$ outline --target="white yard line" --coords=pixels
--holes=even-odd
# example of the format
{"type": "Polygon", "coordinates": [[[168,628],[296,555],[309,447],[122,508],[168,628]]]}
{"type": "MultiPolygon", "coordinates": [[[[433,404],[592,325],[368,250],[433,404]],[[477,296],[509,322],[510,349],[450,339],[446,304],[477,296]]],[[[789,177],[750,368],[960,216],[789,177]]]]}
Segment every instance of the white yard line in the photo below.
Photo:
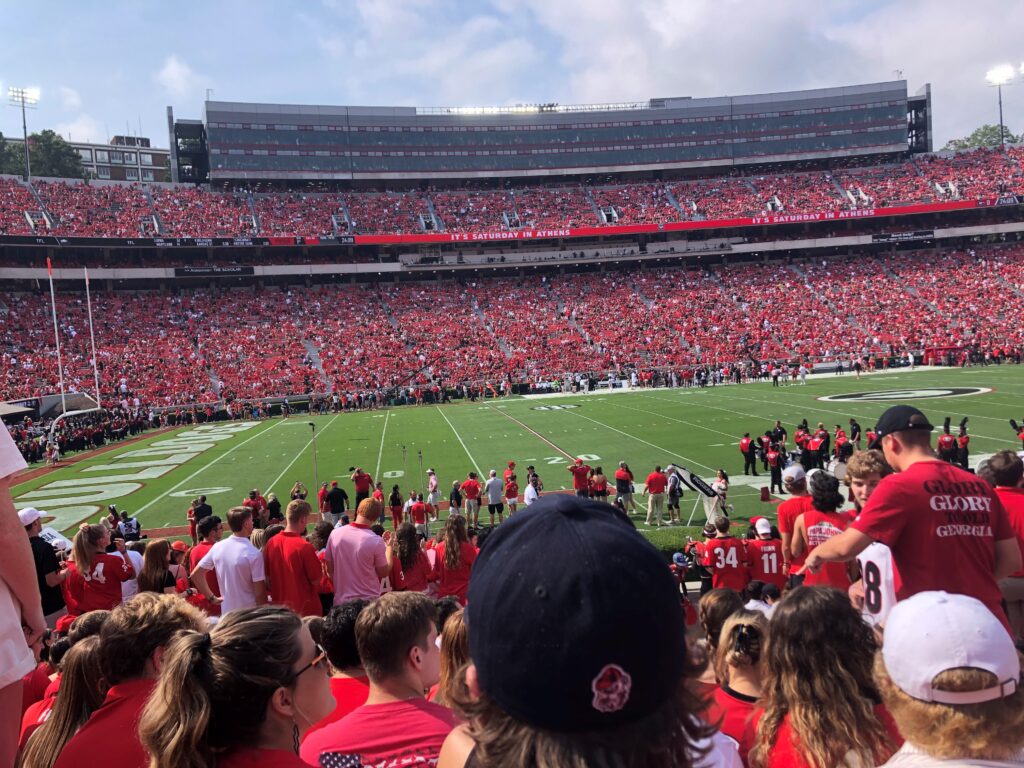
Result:
{"type": "MultiPolygon", "coordinates": [[[[311,437],[301,449],[297,452],[295,456],[275,479],[267,488],[269,492],[281,479],[295,463],[305,452],[308,447],[312,444],[314,438],[311,437]]],[[[328,429],[340,415],[340,413],[334,416],[328,423],[321,432],[321,436],[328,429]]]]}
{"type": "Polygon", "coordinates": [[[452,430],[455,436],[473,465],[481,479],[484,473],[482,471],[459,434],[443,411],[440,406],[434,406],[437,411],[447,423],[452,430]]]}
{"type": "Polygon", "coordinates": [[[168,496],[173,492],[180,488],[207,469],[216,465],[224,458],[239,448],[245,445],[258,437],[266,434],[280,424],[285,423],[285,419],[279,419],[273,423],[270,427],[261,430],[231,448],[212,461],[204,465],[180,482],[135,511],[134,515],[139,515],[147,509],[168,496]]]}
{"type": "Polygon", "coordinates": [[[389,409],[386,413],[385,418],[378,455],[374,478],[378,480],[380,479],[380,470],[382,459],[382,454],[385,441],[387,426],[391,411],[389,409]]]}

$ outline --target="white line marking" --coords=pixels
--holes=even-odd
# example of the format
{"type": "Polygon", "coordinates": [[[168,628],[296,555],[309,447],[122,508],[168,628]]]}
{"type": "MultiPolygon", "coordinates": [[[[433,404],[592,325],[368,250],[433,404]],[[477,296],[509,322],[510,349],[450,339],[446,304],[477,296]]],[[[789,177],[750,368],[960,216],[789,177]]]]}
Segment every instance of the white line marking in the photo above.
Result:
{"type": "Polygon", "coordinates": [[[478,475],[482,477],[484,474],[475,460],[461,437],[448,418],[440,408],[439,406],[434,406],[437,411],[448,424],[452,430],[461,446],[462,446],[468,457],[477,471],[478,475]]]}
{"type": "MultiPolygon", "coordinates": [[[[273,488],[304,453],[313,441],[312,436],[307,442],[296,454],[293,458],[272,483],[268,486],[268,490],[273,488]]],[[[336,414],[328,423],[321,432],[322,435],[334,422],[340,414],[336,414]]]]}
{"type": "Polygon", "coordinates": [[[215,465],[234,451],[270,431],[282,423],[287,423],[283,420],[274,422],[270,427],[259,431],[245,440],[235,445],[219,457],[204,465],[180,482],[135,511],[135,515],[139,515],[147,509],[152,506],[183,486],[204,471],[215,465]]]}
{"type": "Polygon", "coordinates": [[[382,456],[388,422],[390,414],[390,409],[386,414],[382,434],[376,467],[374,477],[379,479],[382,456]]]}

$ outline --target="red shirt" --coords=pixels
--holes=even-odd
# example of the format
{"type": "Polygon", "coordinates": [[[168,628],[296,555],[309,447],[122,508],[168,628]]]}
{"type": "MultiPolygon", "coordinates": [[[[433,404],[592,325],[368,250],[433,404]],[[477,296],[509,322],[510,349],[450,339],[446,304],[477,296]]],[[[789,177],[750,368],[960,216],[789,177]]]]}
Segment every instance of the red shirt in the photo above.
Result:
{"type": "Polygon", "coordinates": [[[662,472],[652,472],[646,479],[646,488],[649,494],[659,494],[664,493],[668,482],[667,478],[662,472]]]}
{"type": "Polygon", "coordinates": [[[777,468],[779,464],[779,452],[774,450],[769,450],[766,454],[766,458],[770,467],[777,468]]]}
{"type": "Polygon", "coordinates": [[[749,437],[745,437],[740,440],[739,444],[739,448],[742,453],[747,453],[750,449],[752,441],[749,437]]]}
{"type": "Polygon", "coordinates": [[[468,500],[475,500],[479,499],[480,493],[480,485],[478,481],[474,479],[468,479],[461,484],[461,489],[468,500]]]}
{"type": "Polygon", "coordinates": [[[746,554],[743,542],[733,537],[729,536],[724,538],[717,538],[706,542],[704,565],[713,570],[712,583],[714,588],[729,588],[741,593],[751,578],[746,565],[746,554]]]}
{"type": "Polygon", "coordinates": [[[783,549],[781,540],[777,539],[762,540],[758,539],[746,542],[748,560],[751,579],[774,584],[781,590],[785,587],[787,576],[783,568],[783,549]]]}
{"type": "Polygon", "coordinates": [[[584,464],[582,465],[573,465],[568,468],[569,472],[573,475],[573,484],[574,490],[589,490],[589,479],[590,467],[584,464]]]}
{"type": "Polygon", "coordinates": [[[412,699],[400,701],[361,706],[340,720],[309,735],[301,745],[300,756],[308,765],[322,765],[321,756],[325,753],[358,756],[361,765],[435,765],[438,758],[441,746],[458,721],[452,710],[422,699],[412,699]]]}
{"type": "Polygon", "coordinates": [[[475,561],[477,554],[476,548],[468,542],[460,542],[460,566],[453,570],[447,568],[445,564],[445,544],[442,542],[437,545],[434,571],[439,583],[439,597],[451,595],[457,596],[462,604],[466,603],[472,565],[475,561]]]}
{"type": "Polygon", "coordinates": [[[938,439],[938,449],[941,451],[948,451],[956,446],[956,438],[950,434],[942,434],[938,439]]]}
{"type": "Polygon", "coordinates": [[[353,480],[354,486],[356,493],[368,493],[372,483],[372,477],[365,472],[354,475],[353,480]]]}
{"type": "Polygon", "coordinates": [[[396,552],[393,559],[390,581],[394,591],[426,591],[429,582],[433,577],[432,568],[427,554],[420,549],[411,568],[404,569],[396,552]]]}
{"type": "MultiPolygon", "coordinates": [[[[829,539],[843,532],[850,521],[846,515],[824,513],[811,507],[803,514],[803,518],[809,553],[829,539]]],[[[823,564],[818,573],[806,573],[804,584],[808,586],[831,586],[844,591],[848,590],[851,584],[845,562],[831,562],[823,564]]]]}
{"type": "MultiPolygon", "coordinates": [[[[199,562],[213,546],[213,542],[201,541],[188,552],[189,563],[189,573],[195,570],[199,562]]],[[[202,595],[196,595],[196,605],[209,615],[214,616],[221,615],[221,605],[215,605],[206,600],[202,595]]],[[[219,598],[221,594],[215,568],[205,572],[206,580],[211,592],[219,598]]]]}
{"type": "Polygon", "coordinates": [[[508,483],[511,476],[516,473],[514,469],[510,467],[505,470],[503,474],[503,479],[506,484],[508,483]]]}
{"type": "Polygon", "coordinates": [[[305,762],[292,752],[288,750],[267,749],[247,747],[239,747],[225,754],[217,756],[216,761],[217,768],[310,768],[305,762]]]}
{"type": "Polygon", "coordinates": [[[39,663],[34,669],[23,678],[22,697],[22,715],[33,704],[43,699],[50,682],[49,678],[50,670],[46,663],[39,663]]]}
{"type": "MultiPolygon", "coordinates": [[[[777,509],[778,527],[781,533],[787,533],[792,534],[795,528],[795,519],[811,507],[811,495],[793,497],[781,503],[777,509]]],[[[796,574],[803,565],[806,555],[791,559],[789,574],[796,574]]]]}
{"type": "Polygon", "coordinates": [[[426,518],[427,508],[425,502],[417,501],[410,506],[409,512],[414,524],[423,525],[426,523],[426,518]]]}
{"type": "Polygon", "coordinates": [[[123,682],[110,688],[102,705],[91,715],[89,719],[67,743],[52,768],[76,768],[82,765],[84,756],[91,756],[86,760],[102,756],[102,763],[120,768],[148,768],[150,759],[138,739],[138,726],[141,713],[149,696],[156,685],[156,680],[144,678],[123,682]]]}
{"type": "Polygon", "coordinates": [[[738,742],[740,760],[747,766],[747,756],[756,741],[757,699],[733,691],[724,684],[715,689],[705,714],[705,719],[709,724],[716,725],[721,732],[738,742]]]}
{"type": "MultiPolygon", "coordinates": [[[[768,754],[768,760],[766,768],[811,768],[810,764],[804,760],[798,746],[798,740],[791,727],[791,717],[788,713],[781,722],[774,742],[768,754]]],[[[902,745],[904,740],[900,734],[893,719],[883,704],[877,704],[874,708],[875,714],[885,730],[890,740],[897,749],[902,745]]],[[[763,711],[759,709],[755,717],[755,727],[763,711]]],[[[880,765],[888,760],[890,753],[876,763],[880,765]]]]}
{"type": "Polygon", "coordinates": [[[318,590],[323,574],[321,563],[313,546],[298,534],[284,530],[265,544],[263,551],[264,562],[270,593],[275,604],[286,605],[301,616],[322,616],[322,608],[318,595],[318,590]]]}
{"type": "MultiPolygon", "coordinates": [[[[87,574],[79,572],[83,580],[81,598],[79,607],[82,614],[94,610],[110,610],[122,602],[121,583],[136,577],[133,567],[120,555],[103,554],[94,555],[91,571],[87,574]]],[[[78,570],[76,564],[71,561],[68,568],[78,570]]]]}
{"type": "Polygon", "coordinates": [[[969,595],[985,603],[1005,625],[1007,621],[1001,606],[1002,595],[994,575],[996,542],[1014,538],[1015,534],[998,496],[985,482],[968,472],[942,461],[919,461],[905,471],[888,476],[881,481],[852,527],[869,537],[890,547],[897,570],[896,581],[897,598],[901,600],[923,591],[938,590],[969,595]]]}
{"type": "Polygon", "coordinates": [[[22,717],[19,739],[19,750],[23,750],[30,736],[49,719],[55,701],[53,697],[40,700],[34,703],[26,709],[22,717]]]}
{"type": "MultiPolygon", "coordinates": [[[[1024,489],[999,486],[994,490],[1004,506],[1011,526],[1017,538],[1023,555],[1024,553],[1024,489]]],[[[1010,576],[1018,578],[1024,577],[1024,567],[1010,576]]]]}
{"type": "Polygon", "coordinates": [[[505,496],[506,500],[517,500],[519,491],[518,484],[514,482],[510,482],[506,481],[505,491],[505,496]]]}
{"type": "Polygon", "coordinates": [[[362,677],[332,677],[329,682],[332,695],[336,701],[335,709],[327,716],[312,726],[303,738],[303,742],[316,731],[343,718],[359,707],[365,704],[369,693],[368,677],[362,677]]]}

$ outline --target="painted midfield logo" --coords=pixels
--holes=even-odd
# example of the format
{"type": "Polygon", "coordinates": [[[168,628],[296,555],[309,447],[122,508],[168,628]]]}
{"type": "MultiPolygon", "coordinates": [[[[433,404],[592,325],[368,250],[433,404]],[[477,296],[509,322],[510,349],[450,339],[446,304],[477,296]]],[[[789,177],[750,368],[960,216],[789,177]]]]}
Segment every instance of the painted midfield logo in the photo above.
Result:
{"type": "Polygon", "coordinates": [[[932,388],[891,390],[842,394],[825,396],[818,398],[819,401],[833,402],[856,402],[860,401],[873,402],[904,401],[926,399],[947,398],[983,394],[991,392],[991,388],[969,387],[951,387],[947,388],[932,388]]]}
{"type": "Polygon", "coordinates": [[[579,406],[575,404],[566,404],[562,405],[557,405],[537,406],[530,409],[538,411],[550,411],[565,410],[573,408],[578,408],[579,406]]]}

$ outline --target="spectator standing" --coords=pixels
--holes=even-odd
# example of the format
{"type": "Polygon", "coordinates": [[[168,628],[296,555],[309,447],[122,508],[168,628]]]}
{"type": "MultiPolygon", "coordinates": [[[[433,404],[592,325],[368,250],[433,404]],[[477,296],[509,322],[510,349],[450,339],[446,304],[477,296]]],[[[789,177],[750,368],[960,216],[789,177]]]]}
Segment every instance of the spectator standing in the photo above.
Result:
{"type": "Polygon", "coordinates": [[[576,458],[573,462],[567,469],[573,475],[573,486],[575,495],[580,497],[589,498],[589,480],[591,469],[581,458],[576,458]]]}
{"type": "Polygon", "coordinates": [[[469,472],[467,478],[461,485],[461,491],[465,498],[466,518],[472,520],[472,525],[475,529],[479,527],[479,517],[481,486],[478,480],[475,472],[469,472]]]}
{"type": "Polygon", "coordinates": [[[843,533],[828,540],[806,557],[805,571],[814,571],[827,562],[851,560],[875,540],[890,546],[898,575],[897,595],[900,600],[922,591],[942,590],[973,596],[985,603],[1009,629],[998,581],[1023,568],[1021,549],[998,496],[982,479],[938,459],[930,446],[933,427],[918,409],[906,405],[890,407],[877,422],[874,448],[881,447],[886,461],[896,472],[882,480],[857,519],[843,533]]]}
{"type": "Polygon", "coordinates": [[[73,540],[72,558],[66,583],[70,592],[74,594],[79,613],[86,613],[93,610],[109,610],[121,603],[123,598],[121,584],[136,577],[136,571],[126,551],[123,540],[117,539],[115,543],[118,556],[106,553],[111,541],[109,530],[101,525],[82,524],[73,540]]]}
{"type": "Polygon", "coordinates": [[[792,550],[796,519],[811,507],[811,497],[807,490],[806,471],[801,463],[793,463],[783,471],[783,484],[790,498],[782,502],[777,509],[778,526],[781,537],[784,562],[783,569],[787,575],[790,586],[800,586],[805,578],[800,572],[804,562],[804,556],[795,557],[792,550]]]}
{"type": "MultiPolygon", "coordinates": [[[[223,536],[223,526],[219,517],[212,515],[203,519],[197,527],[198,543],[190,551],[188,555],[188,570],[189,574],[193,573],[202,559],[223,536]]],[[[213,596],[220,598],[221,594],[215,569],[205,573],[206,581],[213,596]]],[[[212,616],[219,616],[221,612],[221,606],[210,602],[204,597],[204,602],[199,606],[207,613],[212,616]]]]}
{"type": "Polygon", "coordinates": [[[464,606],[467,599],[471,570],[477,556],[477,550],[468,540],[466,520],[460,516],[451,517],[446,521],[441,541],[436,545],[434,570],[438,583],[440,596],[455,596],[464,606]]]}
{"type": "Polygon", "coordinates": [[[322,616],[318,590],[322,577],[322,567],[315,549],[305,538],[306,530],[313,510],[305,500],[294,500],[289,502],[286,512],[286,529],[266,542],[262,552],[264,561],[267,589],[275,604],[287,606],[301,616],[322,616]]]}
{"type": "Polygon", "coordinates": [[[60,586],[68,576],[67,566],[58,558],[53,546],[41,538],[42,520],[44,513],[34,508],[30,507],[18,511],[18,518],[28,537],[34,563],[38,586],[41,598],[41,604],[47,628],[53,629],[58,618],[68,613],[60,586]]]}
{"type": "Polygon", "coordinates": [[[524,506],[529,507],[539,499],[538,483],[539,478],[535,475],[530,478],[524,492],[524,506]]]}
{"type": "Polygon", "coordinates": [[[504,482],[497,475],[496,470],[489,470],[489,476],[484,486],[484,492],[487,497],[490,520],[490,525],[493,527],[495,523],[495,513],[497,513],[499,525],[502,522],[504,509],[504,482]]]}
{"type": "Polygon", "coordinates": [[[356,598],[331,608],[324,620],[321,643],[331,666],[330,688],[335,704],[333,711],[309,728],[306,737],[318,730],[341,719],[365,703],[369,693],[369,682],[359,656],[356,638],[356,625],[359,615],[370,602],[356,598]]]}
{"type": "Polygon", "coordinates": [[[150,768],[215,768],[251,768],[255,766],[278,766],[282,768],[305,768],[297,753],[298,742],[308,729],[331,711],[333,703],[328,682],[326,653],[314,643],[309,630],[295,613],[277,605],[242,609],[224,617],[210,632],[184,632],[167,647],[159,683],[141,716],[138,733],[152,757],[150,768]]]}
{"type": "Polygon", "coordinates": [[[249,508],[252,512],[253,522],[255,528],[265,528],[268,524],[268,508],[266,500],[262,495],[259,490],[254,488],[249,493],[246,499],[243,500],[242,506],[249,508]]]}
{"type": "Polygon", "coordinates": [[[340,522],[347,522],[347,515],[346,515],[349,499],[347,493],[339,486],[337,481],[331,481],[330,488],[325,495],[324,500],[326,509],[332,524],[336,525],[340,522]]]}
{"type": "Polygon", "coordinates": [[[792,591],[778,604],[769,623],[762,697],[763,712],[758,722],[756,742],[749,756],[752,768],[781,768],[785,766],[835,766],[843,764],[879,765],[889,758],[902,741],[880,699],[872,677],[872,662],[878,643],[870,626],[862,620],[844,593],[828,588],[800,586],[792,591]]]}
{"type": "Polygon", "coordinates": [[[439,486],[436,474],[432,468],[427,469],[427,487],[428,493],[427,502],[434,510],[432,519],[436,521],[438,517],[439,506],[441,501],[441,496],[439,490],[439,486]]]}
{"type": "Polygon", "coordinates": [[[221,606],[222,615],[234,610],[265,604],[267,600],[264,563],[261,552],[250,541],[254,525],[250,507],[232,507],[227,514],[227,520],[231,533],[229,537],[217,542],[201,559],[191,574],[192,583],[210,603],[221,606]],[[207,573],[216,570],[217,581],[221,589],[221,597],[215,596],[210,590],[207,573]]]}
{"type": "Polygon", "coordinates": [[[644,494],[649,496],[646,524],[661,527],[664,514],[665,492],[668,484],[668,479],[662,471],[660,466],[656,466],[646,479],[644,494]]]}
{"type": "Polygon", "coordinates": [[[395,533],[395,546],[396,552],[393,558],[390,579],[392,589],[396,591],[426,591],[430,581],[434,580],[433,569],[427,556],[420,546],[420,538],[412,522],[404,522],[395,533]]]}
{"type": "Polygon", "coordinates": [[[436,609],[431,599],[419,593],[393,592],[382,596],[363,609],[356,623],[356,637],[359,656],[370,682],[370,691],[366,703],[343,718],[311,734],[301,745],[300,755],[308,765],[344,765],[345,758],[356,758],[356,765],[397,764],[400,759],[430,765],[436,762],[442,743],[458,721],[451,710],[426,700],[424,694],[439,678],[440,652],[437,645],[436,609]]]}
{"type": "MultiPolygon", "coordinates": [[[[53,768],[75,768],[82,765],[83,757],[101,755],[105,761],[120,768],[150,768],[150,757],[140,741],[138,730],[139,716],[155,687],[162,667],[166,669],[164,653],[178,632],[189,629],[197,633],[205,631],[208,625],[202,613],[176,596],[141,592],[131,600],[116,607],[104,622],[100,631],[99,659],[103,677],[109,686],[104,702],[90,717],[88,721],[66,744],[53,768]]],[[[177,688],[176,695],[184,701],[183,688],[177,688]]]]}
{"type": "Polygon", "coordinates": [[[460,488],[460,484],[458,480],[452,482],[452,488],[449,497],[449,514],[461,514],[462,512],[463,497],[460,488]]]}
{"type": "Polygon", "coordinates": [[[397,530],[403,521],[403,509],[404,501],[400,492],[399,485],[394,484],[388,498],[388,505],[392,520],[394,530],[397,530]]]}
{"type": "Polygon", "coordinates": [[[18,727],[22,710],[22,680],[35,666],[33,648],[41,643],[46,627],[31,546],[25,537],[25,528],[15,511],[9,488],[13,476],[27,466],[6,426],[0,426],[0,545],[4,554],[0,561],[0,765],[13,765],[17,751],[18,727]]]}
{"type": "MultiPolygon", "coordinates": [[[[798,557],[823,544],[831,538],[839,535],[847,528],[848,516],[839,513],[839,508],[844,504],[844,497],[839,492],[839,480],[826,471],[820,470],[812,473],[810,478],[811,508],[796,518],[793,542],[793,552],[798,557]]],[[[831,586],[846,592],[851,584],[846,563],[834,562],[825,565],[816,572],[806,574],[804,584],[808,586],[831,586]]]]}
{"type": "Polygon", "coordinates": [[[750,578],[746,562],[746,552],[743,542],[729,534],[730,522],[728,518],[722,517],[715,522],[716,537],[706,544],[703,565],[712,571],[712,588],[729,588],[741,594],[750,578]]]}
{"type": "Polygon", "coordinates": [[[504,480],[504,488],[503,493],[505,501],[507,505],[510,516],[516,512],[518,504],[519,489],[516,475],[513,473],[504,480]]]}
{"type": "Polygon", "coordinates": [[[170,570],[171,550],[170,544],[164,538],[148,541],[143,556],[143,567],[138,576],[138,586],[139,592],[149,592],[169,594],[176,594],[176,581],[170,570]]]}
{"type": "MultiPolygon", "coordinates": [[[[883,625],[889,612],[896,603],[895,576],[891,550],[885,545],[875,541],[856,556],[860,578],[851,588],[850,594],[854,604],[860,606],[864,620],[875,626],[883,625]]],[[[849,461],[844,482],[849,488],[856,511],[858,515],[883,477],[893,472],[885,462],[880,450],[875,449],[856,453],[849,461]]]]}
{"type": "Polygon", "coordinates": [[[393,533],[386,532],[380,537],[370,529],[378,520],[382,512],[382,504],[368,498],[359,503],[354,523],[334,529],[328,540],[325,557],[325,564],[335,589],[334,604],[338,605],[355,598],[373,600],[382,594],[381,580],[389,575],[393,562],[393,533]]]}
{"type": "Polygon", "coordinates": [[[355,494],[355,504],[357,508],[363,500],[369,498],[373,484],[373,478],[361,468],[357,467],[351,477],[354,486],[355,494]]]}
{"type": "MultiPolygon", "coordinates": [[[[988,460],[988,470],[995,483],[995,492],[1004,506],[1020,548],[1024,553],[1024,463],[1014,451],[1006,450],[997,453],[988,460]]],[[[1024,567],[1004,578],[1000,582],[1000,588],[1006,604],[1012,635],[1018,641],[1024,639],[1024,567]]]]}
{"type": "Polygon", "coordinates": [[[774,584],[781,590],[785,588],[787,577],[784,566],[783,542],[774,536],[771,523],[767,518],[761,517],[755,523],[755,530],[756,538],[746,542],[747,556],[752,580],[774,584]]]}
{"type": "Polygon", "coordinates": [[[633,497],[634,491],[634,478],[633,474],[625,461],[620,461],[615,474],[616,498],[621,505],[624,512],[628,513],[632,510],[633,513],[637,513],[638,509],[633,497]]]}
{"type": "Polygon", "coordinates": [[[452,706],[458,683],[458,674],[461,668],[469,662],[468,632],[464,609],[461,608],[444,620],[440,640],[440,648],[441,652],[439,681],[432,689],[429,699],[444,706],[452,706]]]}

